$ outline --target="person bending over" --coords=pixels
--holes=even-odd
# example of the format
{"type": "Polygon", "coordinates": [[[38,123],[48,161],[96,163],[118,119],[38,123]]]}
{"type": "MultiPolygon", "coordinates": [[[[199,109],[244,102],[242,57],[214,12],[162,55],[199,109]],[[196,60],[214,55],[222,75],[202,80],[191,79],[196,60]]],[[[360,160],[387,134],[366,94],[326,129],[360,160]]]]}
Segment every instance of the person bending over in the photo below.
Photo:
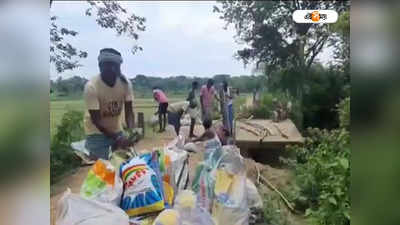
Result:
{"type": "Polygon", "coordinates": [[[172,125],[174,128],[177,136],[178,136],[180,131],[181,123],[180,121],[182,117],[187,110],[189,105],[189,102],[187,101],[183,101],[179,102],[173,103],[168,107],[167,114],[168,112],[168,124],[172,125]]]}

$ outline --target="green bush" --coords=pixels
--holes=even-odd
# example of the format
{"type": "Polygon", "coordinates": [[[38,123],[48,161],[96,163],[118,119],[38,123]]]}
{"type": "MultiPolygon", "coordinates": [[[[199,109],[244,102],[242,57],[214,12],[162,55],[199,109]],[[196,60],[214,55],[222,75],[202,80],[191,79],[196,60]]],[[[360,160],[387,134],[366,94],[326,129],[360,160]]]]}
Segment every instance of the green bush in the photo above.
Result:
{"type": "Polygon", "coordinates": [[[75,141],[78,141],[84,138],[83,119],[83,112],[79,111],[67,111],[63,116],[60,125],[57,126],[56,134],[52,137],[51,144],[50,154],[51,176],[51,185],[58,181],[61,176],[75,168],[76,168],[80,165],[80,161],[73,153],[70,144],[75,141]]]}
{"type": "Polygon", "coordinates": [[[263,223],[261,224],[285,225],[289,225],[291,224],[288,218],[283,212],[282,208],[285,207],[284,204],[278,195],[272,193],[270,194],[265,194],[263,197],[263,223]]]}
{"type": "Polygon", "coordinates": [[[350,176],[350,135],[347,129],[350,111],[350,99],[349,98],[342,101],[339,105],[340,123],[346,125],[341,128],[329,131],[316,128],[312,129],[308,129],[308,135],[303,146],[292,146],[288,150],[296,152],[297,159],[291,162],[291,165],[295,171],[296,177],[296,184],[293,188],[297,208],[305,210],[305,215],[309,217],[312,224],[324,224],[346,225],[350,224],[350,200],[349,196],[350,176]]]}
{"type": "Polygon", "coordinates": [[[346,98],[338,104],[338,110],[340,127],[349,130],[350,126],[350,98],[348,97],[346,98]]]}
{"type": "Polygon", "coordinates": [[[290,113],[289,114],[289,118],[295,123],[298,128],[301,128],[302,122],[302,114],[300,106],[298,101],[287,93],[278,92],[274,92],[272,93],[263,93],[261,96],[260,103],[259,107],[256,107],[251,109],[247,109],[249,114],[253,115],[254,118],[259,119],[271,119],[273,115],[272,113],[275,108],[276,108],[273,104],[273,100],[276,99],[284,105],[286,105],[290,101],[292,104],[292,109],[290,113]]]}

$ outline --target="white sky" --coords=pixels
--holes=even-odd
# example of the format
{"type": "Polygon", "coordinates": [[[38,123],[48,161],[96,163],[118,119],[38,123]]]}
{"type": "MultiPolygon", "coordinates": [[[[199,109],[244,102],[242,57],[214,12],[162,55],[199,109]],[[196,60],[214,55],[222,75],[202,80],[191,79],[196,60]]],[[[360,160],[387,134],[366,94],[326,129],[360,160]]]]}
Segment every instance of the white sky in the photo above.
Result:
{"type": "MultiPolygon", "coordinates": [[[[212,1],[190,2],[179,1],[175,2],[169,1],[147,1],[143,2],[137,1],[123,1],[119,2],[129,11],[146,18],[146,30],[139,33],[139,39],[136,43],[144,48],[134,55],[129,51],[135,42],[124,36],[117,37],[115,31],[102,28],[95,23],[94,17],[85,16],[85,9],[89,7],[86,1],[69,2],[65,1],[54,1],[51,10],[51,15],[58,15],[58,24],[79,32],[77,36],[70,40],[71,44],[79,49],[87,51],[89,55],[86,59],[81,59],[80,63],[85,66],[58,75],[52,64],[50,68],[51,80],[61,75],[65,78],[75,75],[83,76],[89,78],[98,73],[97,56],[100,49],[106,47],[112,47],[121,52],[123,57],[122,72],[129,77],[133,78],[136,74],[165,77],[182,75],[203,77],[212,76],[216,74],[250,75],[252,67],[248,66],[244,68],[243,63],[233,58],[234,53],[244,47],[234,42],[235,29],[231,26],[226,30],[222,29],[226,22],[218,18],[218,14],[212,12],[213,6],[217,4],[212,1]]],[[[330,57],[330,53],[324,52],[320,58],[327,62],[330,57]]]]}

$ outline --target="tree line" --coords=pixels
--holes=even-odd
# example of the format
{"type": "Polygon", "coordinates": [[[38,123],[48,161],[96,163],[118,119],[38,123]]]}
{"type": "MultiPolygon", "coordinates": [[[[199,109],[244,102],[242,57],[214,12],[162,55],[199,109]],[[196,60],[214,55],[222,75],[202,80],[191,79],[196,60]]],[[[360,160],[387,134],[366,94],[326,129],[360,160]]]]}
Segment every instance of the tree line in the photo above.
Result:
{"type": "MultiPolygon", "coordinates": [[[[197,81],[201,84],[205,84],[209,78],[199,77],[190,77],[182,75],[169,77],[165,78],[152,76],[147,76],[142,74],[138,74],[134,78],[128,79],[131,81],[136,97],[147,97],[151,96],[152,88],[157,86],[167,92],[167,93],[175,95],[186,94],[189,90],[193,81],[197,81]]],[[[256,76],[254,75],[250,76],[246,75],[236,76],[232,76],[228,74],[217,74],[212,77],[216,85],[220,84],[224,80],[228,82],[230,86],[237,88],[243,93],[249,93],[261,88],[266,80],[266,76],[256,76]]],[[[54,81],[50,80],[50,92],[56,95],[61,96],[81,95],[84,89],[87,79],[79,76],[75,76],[66,79],[58,78],[54,81]]]]}

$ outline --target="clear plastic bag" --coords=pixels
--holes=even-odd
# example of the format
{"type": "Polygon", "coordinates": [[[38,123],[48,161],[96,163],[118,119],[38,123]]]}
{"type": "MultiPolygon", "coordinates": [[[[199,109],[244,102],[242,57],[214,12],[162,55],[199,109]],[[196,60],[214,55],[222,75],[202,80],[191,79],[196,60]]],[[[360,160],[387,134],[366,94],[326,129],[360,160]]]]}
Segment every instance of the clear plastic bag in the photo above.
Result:
{"type": "Polygon", "coordinates": [[[80,196],[75,194],[71,194],[70,188],[68,189],[59,200],[57,204],[56,225],[96,225],[100,224],[115,225],[129,225],[129,218],[127,214],[122,210],[118,207],[113,205],[83,198],[80,196]]]}
{"type": "Polygon", "coordinates": [[[150,125],[153,126],[157,125],[158,123],[158,116],[157,115],[153,115],[150,120],[150,125]]]}
{"type": "Polygon", "coordinates": [[[229,174],[222,170],[218,170],[216,182],[215,187],[215,199],[212,212],[212,216],[218,225],[226,224],[235,225],[249,225],[249,216],[250,212],[247,201],[246,178],[245,173],[236,174],[236,175],[229,174]]]}
{"type": "Polygon", "coordinates": [[[182,222],[182,220],[178,211],[173,209],[166,209],[160,213],[155,220],[153,224],[154,225],[183,225],[182,222]]]}
{"type": "Polygon", "coordinates": [[[196,202],[196,195],[193,191],[189,190],[184,190],[180,192],[180,193],[176,198],[175,202],[174,209],[178,211],[179,213],[182,225],[214,225],[214,223],[210,214],[206,211],[199,207],[198,206],[196,202]]]}
{"type": "Polygon", "coordinates": [[[250,212],[248,204],[248,194],[246,180],[246,171],[244,161],[237,148],[234,146],[223,146],[222,155],[218,165],[218,168],[215,173],[214,198],[212,215],[217,224],[246,225],[248,225],[250,212]]]}
{"type": "Polygon", "coordinates": [[[92,200],[95,200],[106,203],[110,203],[114,205],[119,206],[123,189],[123,185],[121,180],[119,176],[119,171],[114,168],[109,161],[98,159],[89,171],[87,176],[84,181],[80,192],[82,197],[92,200]]]}
{"type": "Polygon", "coordinates": [[[247,197],[248,201],[249,208],[262,208],[263,204],[262,198],[261,197],[256,187],[253,182],[249,179],[247,177],[246,182],[246,187],[248,195],[247,197]]]}

